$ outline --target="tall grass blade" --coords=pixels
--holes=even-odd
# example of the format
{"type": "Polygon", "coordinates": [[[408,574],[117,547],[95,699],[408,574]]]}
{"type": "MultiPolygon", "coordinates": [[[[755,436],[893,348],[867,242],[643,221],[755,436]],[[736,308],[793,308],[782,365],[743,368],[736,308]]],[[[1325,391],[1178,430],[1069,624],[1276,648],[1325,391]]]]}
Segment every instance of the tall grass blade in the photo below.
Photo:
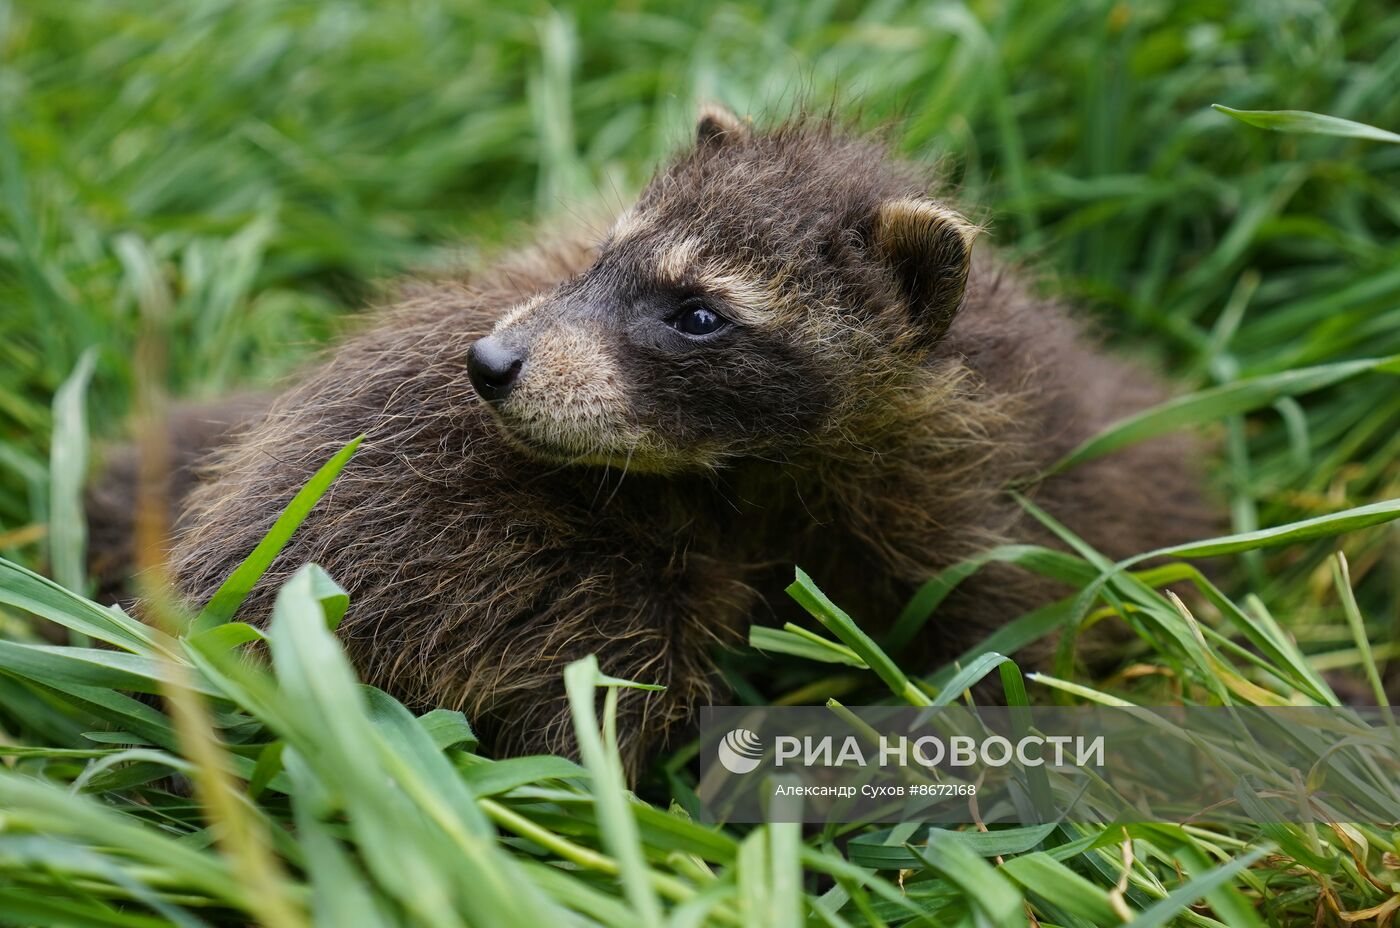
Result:
{"type": "Polygon", "coordinates": [[[1132,444],[1188,426],[1202,424],[1265,407],[1286,396],[1293,396],[1318,390],[1366,373],[1400,373],[1400,354],[1383,358],[1342,362],[1235,381],[1177,398],[1122,420],[1079,446],[1051,467],[1048,473],[1057,473],[1132,444]]]}
{"type": "Polygon", "coordinates": [[[360,435],[325,463],[288,504],[270,530],[249,555],[219,588],[191,624],[189,635],[199,634],[231,620],[256,584],[354,454],[363,439],[360,435]]]}
{"type": "Polygon", "coordinates": [[[1367,124],[1319,113],[1295,110],[1241,110],[1218,104],[1212,104],[1212,108],[1247,124],[1272,131],[1326,135],[1395,143],[1400,143],[1400,134],[1381,129],[1367,124]]]}
{"type": "Polygon", "coordinates": [[[54,428],[51,443],[50,466],[49,547],[52,576],[60,585],[80,594],[85,592],[86,578],[84,566],[86,535],[86,524],[82,498],[88,462],[88,430],[86,410],[86,395],[96,362],[96,348],[89,348],[82,355],[73,372],[56,393],[53,406],[54,428]]]}

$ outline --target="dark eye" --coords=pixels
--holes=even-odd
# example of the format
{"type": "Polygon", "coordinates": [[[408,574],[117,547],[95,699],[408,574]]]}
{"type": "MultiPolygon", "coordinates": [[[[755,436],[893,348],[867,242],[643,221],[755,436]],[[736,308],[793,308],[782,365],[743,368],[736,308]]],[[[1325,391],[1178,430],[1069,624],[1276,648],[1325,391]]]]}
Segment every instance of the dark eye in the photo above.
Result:
{"type": "Polygon", "coordinates": [[[682,308],[672,322],[673,326],[682,333],[693,336],[702,336],[712,334],[725,326],[728,322],[722,316],[707,307],[697,304],[688,304],[682,308]]]}

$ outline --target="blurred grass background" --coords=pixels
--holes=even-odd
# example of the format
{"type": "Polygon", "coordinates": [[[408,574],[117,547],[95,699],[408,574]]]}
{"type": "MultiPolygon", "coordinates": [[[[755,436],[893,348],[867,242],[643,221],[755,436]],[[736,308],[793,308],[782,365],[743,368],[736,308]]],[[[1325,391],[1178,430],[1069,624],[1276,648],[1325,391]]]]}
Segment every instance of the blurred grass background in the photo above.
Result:
{"type": "MultiPolygon", "coordinates": [[[[75,462],[49,458],[55,414],[71,429],[74,392],[54,398],[88,349],[96,349],[87,401],[94,436],[119,436],[133,396],[135,343],[143,318],[157,319],[170,346],[170,390],[206,397],[283,377],[354,318],[398,274],[460,268],[554,218],[626,198],[666,154],[688,139],[696,101],[715,98],[761,121],[804,100],[886,129],[904,155],[941,161],[972,207],[990,219],[996,244],[1034,267],[1047,289],[1087,306],[1115,341],[1196,389],[1354,359],[1400,354],[1400,145],[1260,131],[1209,108],[1300,109],[1400,129],[1400,10],[1391,2],[882,2],[502,4],[473,0],[329,2],[187,0],[0,1],[0,556],[71,577],[72,513],[52,484],[75,462]]],[[[1400,495],[1400,394],[1394,378],[1373,373],[1210,424],[1222,449],[1212,468],[1237,530],[1289,522],[1400,495]]],[[[1345,548],[1366,629],[1383,663],[1400,639],[1400,548],[1390,527],[1235,560],[1232,591],[1254,617],[1276,616],[1318,669],[1361,667],[1330,555],[1345,548]]],[[[1308,924],[1330,891],[1356,910],[1378,900],[1337,841],[1322,856],[1314,834],[1285,847],[1307,866],[1274,895],[1256,880],[1249,898],[1287,923],[1308,924]]],[[[1190,872],[1245,846],[1223,837],[1173,859],[1190,872]]],[[[1114,884],[1112,839],[1098,836],[1106,851],[1079,867],[1105,888],[1114,884]]],[[[1157,872],[1139,860],[1136,908],[1157,897],[1157,872]]],[[[1218,924],[1187,908],[1188,898],[1151,924],[1218,924]]],[[[687,832],[684,846],[710,862],[703,835],[687,832]]],[[[1174,661],[1146,643],[1140,666],[1174,661]]],[[[1216,897],[1219,917],[1240,899],[1216,897]]],[[[1098,682],[1116,692],[1130,677],[1098,682]]],[[[667,837],[647,852],[664,859],[667,837]]]]}

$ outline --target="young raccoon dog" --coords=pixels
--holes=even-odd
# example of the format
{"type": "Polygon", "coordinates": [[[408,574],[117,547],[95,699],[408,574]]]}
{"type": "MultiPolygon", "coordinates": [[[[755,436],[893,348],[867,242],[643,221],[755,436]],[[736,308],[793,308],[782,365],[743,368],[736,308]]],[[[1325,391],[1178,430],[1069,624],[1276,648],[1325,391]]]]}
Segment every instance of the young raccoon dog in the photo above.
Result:
{"type": "MultiPolygon", "coordinates": [[[[939,570],[1004,540],[1053,542],[1004,490],[1028,480],[1111,421],[1161,400],[1164,391],[1145,372],[1101,353],[1060,307],[1034,296],[996,261],[971,258],[978,229],[931,190],[924,168],[893,160],[878,143],[804,120],[759,133],[717,108],[701,115],[694,145],[658,174],[608,232],[540,246],[472,279],[427,285],[343,344],[218,455],[181,519],[172,559],[180,590],[203,602],[270,527],[278,511],[322,463],[360,432],[366,441],[256,590],[243,616],[265,617],[278,584],[303,563],[319,562],[352,596],[340,634],[364,678],[416,707],[460,707],[499,754],[573,749],[561,674],[566,663],[593,652],[607,674],[666,687],[622,696],[618,729],[632,771],[702,704],[722,697],[712,660],[717,647],[742,641],[751,623],[780,620],[792,606],[781,592],[796,564],[870,628],[897,612],[913,589],[939,570]]],[[[1170,438],[1141,444],[1028,488],[1036,502],[1109,556],[1120,557],[1209,533],[1210,519],[1189,473],[1192,444],[1170,438]]],[[[935,666],[1063,589],[1006,566],[979,571],[941,605],[905,666],[935,666]]]]}

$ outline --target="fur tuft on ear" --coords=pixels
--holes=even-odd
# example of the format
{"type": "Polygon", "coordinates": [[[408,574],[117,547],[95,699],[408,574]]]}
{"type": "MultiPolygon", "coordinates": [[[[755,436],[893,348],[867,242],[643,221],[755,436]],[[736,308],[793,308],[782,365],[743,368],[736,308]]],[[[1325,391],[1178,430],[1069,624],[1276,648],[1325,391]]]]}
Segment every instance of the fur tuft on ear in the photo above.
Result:
{"type": "Polygon", "coordinates": [[[747,137],[749,133],[746,123],[723,105],[715,103],[706,103],[701,105],[696,124],[696,143],[700,146],[719,144],[724,141],[747,137]]]}
{"type": "Polygon", "coordinates": [[[980,230],[959,213],[925,198],[903,198],[883,202],[879,207],[876,224],[876,246],[896,273],[914,319],[923,329],[925,342],[930,345],[946,332],[961,304],[969,271],[972,246],[980,230]]]}

